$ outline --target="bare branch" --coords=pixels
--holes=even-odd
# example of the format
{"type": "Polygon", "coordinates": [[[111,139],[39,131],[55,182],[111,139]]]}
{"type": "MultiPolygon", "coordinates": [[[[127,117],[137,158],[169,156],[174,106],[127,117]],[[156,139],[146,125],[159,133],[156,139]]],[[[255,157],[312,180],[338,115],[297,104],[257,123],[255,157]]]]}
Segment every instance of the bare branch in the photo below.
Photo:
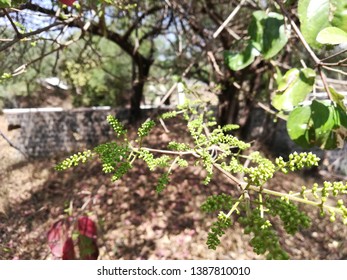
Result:
{"type": "Polygon", "coordinates": [[[213,38],[217,38],[218,36],[221,32],[229,23],[234,17],[237,14],[241,7],[246,1],[247,0],[242,0],[237,7],[233,10],[225,21],[220,26],[215,32],[213,35],[213,38]]]}
{"type": "Polygon", "coordinates": [[[3,9],[3,11],[6,17],[7,17],[11,24],[17,35],[17,37],[21,38],[22,34],[19,31],[17,27],[13,21],[11,17],[7,12],[6,9],[3,9]]]}
{"type": "Polygon", "coordinates": [[[28,158],[26,154],[26,153],[23,152],[19,147],[12,143],[12,141],[6,137],[6,134],[5,136],[1,130],[0,131],[0,136],[12,147],[17,150],[26,158],[28,158]]]}

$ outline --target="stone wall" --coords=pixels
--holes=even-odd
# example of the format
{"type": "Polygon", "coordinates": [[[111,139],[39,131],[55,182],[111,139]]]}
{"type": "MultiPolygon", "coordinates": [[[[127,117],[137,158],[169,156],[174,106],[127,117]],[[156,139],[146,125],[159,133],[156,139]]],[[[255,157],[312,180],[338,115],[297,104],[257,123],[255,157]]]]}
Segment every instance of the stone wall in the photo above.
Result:
{"type": "MultiPolygon", "coordinates": [[[[91,148],[101,143],[114,139],[114,134],[106,120],[107,115],[111,114],[122,120],[127,120],[129,112],[126,108],[111,109],[110,107],[96,107],[89,108],[66,110],[59,108],[15,109],[7,109],[3,110],[11,137],[11,142],[21,149],[25,153],[30,157],[49,157],[61,155],[66,155],[89,148],[91,148]]],[[[260,108],[252,112],[252,119],[250,127],[249,142],[258,137],[270,137],[267,141],[272,151],[278,156],[285,156],[294,151],[303,151],[303,149],[295,144],[290,140],[286,131],[285,122],[280,121],[276,124],[275,133],[269,133],[269,126],[274,126],[274,123],[270,120],[264,122],[266,113],[260,108]]],[[[337,173],[347,176],[347,144],[343,149],[332,151],[323,151],[319,149],[312,149],[320,158],[325,159],[325,164],[328,170],[331,169],[337,173]]],[[[144,115],[148,114],[152,110],[149,108],[143,111],[144,115]]]]}
{"type": "Polygon", "coordinates": [[[112,109],[108,107],[97,107],[93,108],[88,108],[68,110],[64,110],[60,108],[15,109],[7,109],[3,110],[6,119],[8,124],[8,129],[15,133],[11,133],[11,142],[21,149],[25,153],[30,157],[47,157],[70,153],[82,150],[110,140],[114,134],[106,120],[107,115],[112,114],[122,119],[126,119],[127,110],[123,109],[112,109]]]}

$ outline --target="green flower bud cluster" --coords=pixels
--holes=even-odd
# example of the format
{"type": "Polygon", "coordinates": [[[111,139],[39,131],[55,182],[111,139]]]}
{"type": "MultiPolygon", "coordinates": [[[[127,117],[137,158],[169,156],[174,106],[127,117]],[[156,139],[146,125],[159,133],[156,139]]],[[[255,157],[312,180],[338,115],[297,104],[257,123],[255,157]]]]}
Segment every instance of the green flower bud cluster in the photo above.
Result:
{"type": "Polygon", "coordinates": [[[179,110],[182,112],[183,112],[183,116],[186,121],[190,121],[188,120],[192,117],[190,116],[195,116],[199,114],[200,112],[204,112],[201,115],[207,116],[207,119],[209,119],[209,115],[212,115],[208,112],[206,112],[206,104],[205,104],[199,100],[194,100],[194,101],[186,99],[184,103],[185,104],[178,105],[177,108],[179,110]]]}
{"type": "Polygon", "coordinates": [[[120,122],[120,121],[115,118],[114,116],[110,115],[108,115],[107,118],[107,120],[110,125],[116,133],[118,137],[119,136],[126,135],[127,131],[124,127],[120,122]]]}
{"type": "Polygon", "coordinates": [[[300,228],[309,228],[311,223],[310,219],[304,212],[300,211],[296,205],[291,202],[287,202],[281,199],[267,199],[265,205],[268,210],[268,213],[273,216],[279,216],[282,221],[284,225],[284,228],[288,234],[294,235],[300,228]]]}
{"type": "Polygon", "coordinates": [[[102,170],[105,174],[110,173],[114,171],[114,166],[112,164],[108,163],[104,163],[103,165],[102,163],[102,170]]]}
{"type": "Polygon", "coordinates": [[[209,143],[208,142],[207,138],[203,133],[203,115],[200,115],[199,118],[197,118],[189,122],[188,122],[187,126],[191,135],[194,140],[196,145],[199,147],[200,145],[204,145],[204,146],[209,143]]]}
{"type": "Polygon", "coordinates": [[[223,194],[209,196],[201,206],[200,208],[203,212],[210,213],[217,211],[227,211],[231,209],[234,203],[233,202],[233,197],[229,195],[222,193],[223,194]]]}
{"type": "Polygon", "coordinates": [[[61,171],[76,166],[80,163],[84,163],[88,160],[92,158],[94,155],[91,150],[86,150],[86,151],[75,154],[64,160],[60,163],[59,163],[55,166],[55,170],[61,171]]]}
{"type": "Polygon", "coordinates": [[[206,178],[204,179],[203,183],[206,185],[208,185],[212,178],[213,174],[213,165],[214,161],[212,156],[209,152],[209,151],[204,149],[204,150],[199,151],[199,155],[201,156],[202,164],[205,169],[207,172],[206,178]]]}
{"type": "Polygon", "coordinates": [[[233,173],[243,173],[245,172],[245,168],[239,161],[236,157],[232,157],[228,165],[224,162],[223,162],[220,164],[221,168],[222,168],[228,172],[233,173]]]}
{"type": "Polygon", "coordinates": [[[212,127],[217,125],[217,122],[215,120],[211,120],[206,123],[206,124],[208,127],[212,127]]]}
{"type": "Polygon", "coordinates": [[[128,156],[130,152],[128,145],[119,145],[114,142],[107,143],[102,144],[94,148],[94,150],[100,157],[102,164],[102,169],[104,173],[109,173],[113,172],[114,173],[111,179],[113,181],[115,181],[123,176],[127,171],[131,169],[131,165],[128,161],[128,156]]]}
{"type": "Polygon", "coordinates": [[[151,130],[155,125],[155,122],[152,120],[148,120],[144,122],[138,130],[138,134],[140,138],[142,138],[146,136],[148,136],[148,135],[151,130]]]}
{"type": "Polygon", "coordinates": [[[229,134],[224,133],[237,128],[239,127],[237,125],[233,125],[229,124],[231,125],[227,125],[222,128],[219,126],[212,131],[209,137],[209,141],[210,145],[216,144],[215,145],[225,144],[224,148],[227,147],[226,151],[228,151],[233,148],[237,148],[241,150],[244,150],[250,147],[250,144],[244,142],[233,136],[229,134]]]}
{"type": "Polygon", "coordinates": [[[178,114],[178,112],[176,111],[171,111],[169,112],[163,113],[161,116],[161,118],[165,120],[166,119],[173,118],[177,116],[178,114]]]}
{"type": "Polygon", "coordinates": [[[307,153],[303,152],[299,154],[295,152],[291,154],[290,153],[288,162],[285,162],[282,157],[276,158],[275,162],[278,168],[284,173],[288,173],[288,170],[293,171],[299,170],[308,167],[318,166],[318,164],[320,160],[321,159],[311,152],[307,153]]]}
{"type": "Polygon", "coordinates": [[[11,73],[3,73],[0,78],[0,85],[4,80],[9,79],[13,77],[11,73]]]}
{"type": "Polygon", "coordinates": [[[347,181],[346,183],[339,181],[341,182],[333,182],[332,185],[332,193],[334,197],[335,195],[335,197],[340,194],[347,194],[347,181]]]}
{"type": "Polygon", "coordinates": [[[120,145],[115,142],[110,142],[108,143],[102,144],[94,148],[94,150],[100,157],[103,164],[108,168],[111,166],[115,167],[118,162],[120,162],[126,158],[127,158],[130,151],[128,146],[126,145],[120,145]]]}
{"type": "Polygon", "coordinates": [[[344,206],[344,201],[341,199],[339,199],[336,204],[336,208],[331,208],[329,209],[330,219],[331,222],[335,222],[336,220],[336,211],[339,211],[339,213],[342,217],[343,223],[346,224],[347,224],[347,209],[345,205],[344,206]]]}
{"type": "Polygon", "coordinates": [[[154,158],[154,155],[150,152],[147,150],[141,149],[139,152],[139,158],[143,159],[147,164],[149,168],[152,171],[156,169],[154,168],[161,167],[168,167],[170,159],[170,157],[166,155],[164,155],[158,158],[154,158]]]}
{"type": "Polygon", "coordinates": [[[231,227],[232,223],[231,219],[225,216],[225,214],[221,213],[222,214],[218,215],[218,220],[211,225],[210,231],[208,234],[207,242],[206,243],[209,249],[211,249],[216,250],[217,246],[221,243],[220,241],[220,237],[221,237],[225,234],[225,230],[231,227]]]}
{"type": "Polygon", "coordinates": [[[223,132],[228,132],[239,129],[240,127],[239,125],[233,124],[226,124],[228,125],[224,125],[222,128],[223,132]]]}
{"type": "Polygon", "coordinates": [[[179,143],[175,141],[170,141],[168,145],[168,149],[176,151],[186,151],[190,149],[189,145],[188,145],[184,143],[179,143]]]}
{"type": "Polygon", "coordinates": [[[275,165],[269,160],[261,156],[259,152],[254,152],[250,154],[250,158],[252,162],[257,164],[257,166],[255,167],[244,168],[243,172],[249,175],[245,178],[248,183],[258,186],[262,185],[267,181],[272,178],[276,170],[275,165]]]}
{"type": "Polygon", "coordinates": [[[329,196],[331,195],[335,197],[339,195],[343,195],[347,194],[347,183],[341,182],[336,182],[330,183],[332,182],[325,181],[322,188],[321,186],[319,189],[319,185],[316,183],[313,184],[311,189],[306,187],[307,186],[302,186],[300,194],[305,199],[307,199],[307,195],[311,194],[316,200],[321,200],[319,205],[321,212],[321,216],[324,216],[326,212],[325,212],[324,208],[327,207],[330,215],[330,221],[335,223],[336,219],[336,210],[341,215],[344,223],[347,224],[347,212],[343,203],[343,202],[340,198],[337,202],[337,207],[335,208],[330,206],[326,206],[326,202],[329,196]]]}
{"type": "Polygon", "coordinates": [[[231,135],[226,135],[222,138],[221,143],[229,144],[230,148],[239,148],[241,150],[245,150],[249,148],[250,146],[250,144],[246,143],[231,135]]]}
{"type": "Polygon", "coordinates": [[[179,158],[178,158],[176,162],[179,167],[184,167],[182,168],[187,167],[188,167],[188,162],[186,160],[179,158]]]}
{"type": "Polygon", "coordinates": [[[253,234],[253,238],[250,240],[250,244],[253,248],[254,252],[258,254],[265,254],[268,259],[288,259],[289,257],[287,253],[283,250],[279,243],[279,239],[278,235],[272,228],[271,223],[260,216],[260,212],[259,208],[255,208],[248,216],[239,217],[238,221],[244,226],[244,234],[253,234]]]}
{"type": "Polygon", "coordinates": [[[167,186],[169,183],[169,176],[170,174],[168,172],[164,172],[160,177],[158,180],[158,182],[156,188],[156,192],[159,193],[163,191],[167,186]]]}

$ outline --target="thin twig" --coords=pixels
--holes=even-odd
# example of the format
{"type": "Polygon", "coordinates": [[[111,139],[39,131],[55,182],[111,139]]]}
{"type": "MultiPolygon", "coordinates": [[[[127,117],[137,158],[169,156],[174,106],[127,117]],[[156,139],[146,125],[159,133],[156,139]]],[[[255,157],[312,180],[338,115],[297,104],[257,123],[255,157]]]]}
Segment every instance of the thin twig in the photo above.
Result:
{"type": "Polygon", "coordinates": [[[23,34],[19,32],[18,28],[17,27],[13,21],[11,17],[8,13],[6,9],[2,9],[6,17],[7,17],[16,33],[18,38],[20,38],[18,39],[22,38],[23,34]]]}
{"type": "Polygon", "coordinates": [[[257,105],[264,110],[269,113],[276,116],[277,117],[285,121],[286,121],[286,118],[274,111],[270,108],[264,104],[260,102],[258,102],[257,105]]]}
{"type": "Polygon", "coordinates": [[[302,43],[309,54],[316,64],[316,65],[320,65],[321,64],[321,60],[318,58],[309,45],[306,41],[302,34],[300,30],[295,23],[288,12],[283,5],[279,0],[274,0],[280,7],[280,8],[283,13],[288,19],[292,27],[299,39],[302,43]]]}
{"type": "Polygon", "coordinates": [[[229,23],[234,17],[237,14],[241,7],[246,1],[247,0],[242,0],[230,14],[227,19],[223,22],[215,32],[213,35],[213,38],[217,38],[222,31],[229,23]]]}
{"type": "Polygon", "coordinates": [[[339,69],[337,69],[330,67],[326,66],[322,66],[324,69],[335,72],[339,73],[343,75],[346,75],[347,77],[347,72],[343,71],[339,69]]]}
{"type": "Polygon", "coordinates": [[[328,60],[329,60],[346,52],[347,52],[347,49],[343,49],[345,50],[342,50],[334,54],[327,57],[321,59],[322,62],[328,60]]]}
{"type": "Polygon", "coordinates": [[[3,135],[3,133],[0,129],[0,136],[12,147],[17,150],[27,159],[28,157],[25,152],[23,152],[21,148],[12,143],[12,142],[9,138],[8,139],[4,133],[3,135]]]}
{"type": "Polygon", "coordinates": [[[330,100],[333,100],[331,92],[326,79],[327,79],[325,74],[324,73],[321,68],[321,66],[319,66],[318,69],[320,75],[322,80],[323,85],[328,95],[330,100]]]}
{"type": "Polygon", "coordinates": [[[337,62],[333,63],[321,63],[325,66],[344,66],[344,63],[347,62],[347,58],[345,58],[337,62]]]}

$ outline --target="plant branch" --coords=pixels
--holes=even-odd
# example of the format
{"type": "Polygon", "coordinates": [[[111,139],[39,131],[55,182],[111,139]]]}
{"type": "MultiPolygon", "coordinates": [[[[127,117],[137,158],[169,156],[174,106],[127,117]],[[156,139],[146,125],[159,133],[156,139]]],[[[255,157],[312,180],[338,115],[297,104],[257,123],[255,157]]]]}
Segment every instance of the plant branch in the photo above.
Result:
{"type": "Polygon", "coordinates": [[[5,136],[1,130],[0,131],[0,136],[12,147],[17,150],[26,158],[27,158],[27,156],[19,147],[12,143],[12,141],[6,137],[6,134],[5,136]]]}
{"type": "Polygon", "coordinates": [[[217,38],[221,32],[229,23],[234,17],[237,14],[241,7],[246,1],[247,0],[242,0],[230,14],[227,19],[223,22],[215,32],[213,35],[213,38],[217,38]]]}
{"type": "Polygon", "coordinates": [[[322,62],[328,60],[329,60],[336,57],[337,56],[338,56],[346,52],[347,52],[347,49],[343,49],[345,50],[342,50],[334,54],[329,56],[322,59],[321,60],[322,62]]]}
{"type": "Polygon", "coordinates": [[[343,71],[339,69],[337,69],[327,66],[322,66],[324,69],[335,72],[339,73],[343,75],[346,75],[347,77],[347,72],[343,71]]]}
{"type": "Polygon", "coordinates": [[[279,192],[256,186],[249,186],[249,189],[258,193],[262,192],[263,193],[274,196],[286,198],[290,200],[291,201],[293,201],[313,206],[318,207],[322,207],[329,211],[336,212],[340,213],[338,214],[343,214],[342,210],[339,209],[335,207],[324,204],[321,203],[323,202],[317,202],[310,200],[298,197],[294,195],[290,194],[285,194],[281,192],[279,192]]]}
{"type": "Polygon", "coordinates": [[[321,64],[321,61],[316,55],[313,51],[312,49],[306,41],[302,34],[300,30],[295,23],[288,12],[283,5],[280,0],[274,0],[279,6],[284,15],[288,18],[289,22],[293,29],[296,34],[301,42],[304,46],[307,51],[316,64],[317,66],[321,64]]]}
{"type": "Polygon", "coordinates": [[[323,85],[328,95],[330,100],[333,100],[332,95],[329,88],[327,81],[326,75],[324,73],[321,68],[321,66],[318,66],[318,70],[321,78],[322,80],[323,85]]]}
{"type": "Polygon", "coordinates": [[[22,35],[19,31],[17,27],[13,21],[11,17],[8,13],[6,9],[3,9],[3,11],[6,17],[7,17],[16,33],[18,38],[21,38],[22,36],[22,35]]]}

